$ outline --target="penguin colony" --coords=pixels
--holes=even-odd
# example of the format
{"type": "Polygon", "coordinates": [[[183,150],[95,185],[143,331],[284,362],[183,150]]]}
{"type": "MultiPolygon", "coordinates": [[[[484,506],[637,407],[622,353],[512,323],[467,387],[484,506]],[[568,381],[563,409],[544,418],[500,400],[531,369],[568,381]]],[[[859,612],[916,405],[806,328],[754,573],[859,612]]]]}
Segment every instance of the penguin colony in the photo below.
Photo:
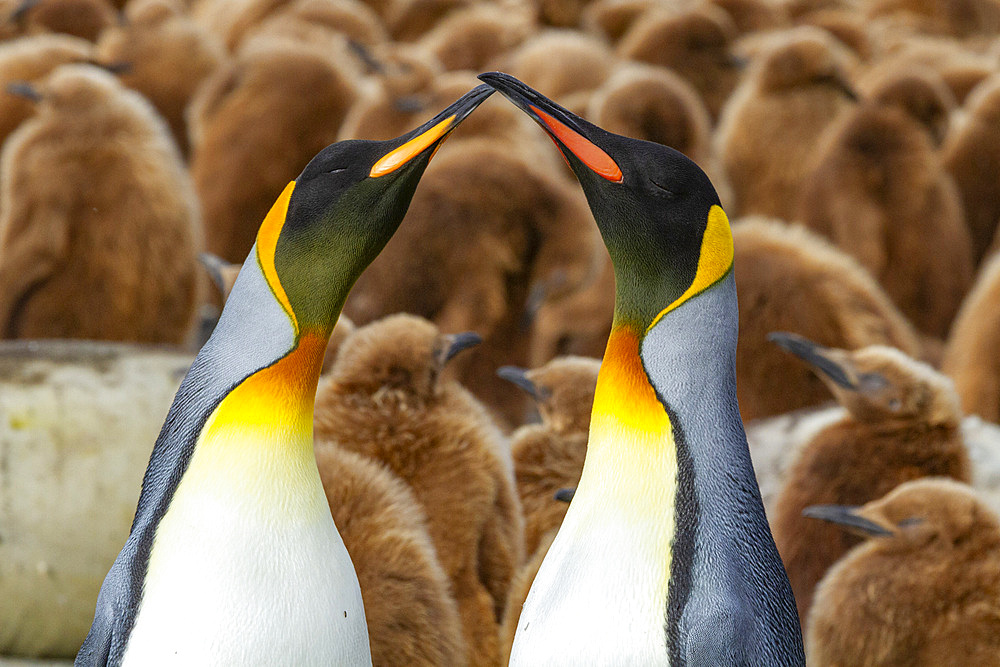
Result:
{"type": "MultiPolygon", "coordinates": [[[[950,639],[913,595],[912,628],[869,629],[854,612],[849,589],[812,588],[839,556],[885,543],[874,535],[854,550],[835,528],[800,514],[809,503],[865,505],[918,475],[971,476],[961,441],[943,434],[963,417],[945,380],[926,383],[930,363],[952,380],[964,413],[1000,420],[997,312],[997,112],[998,0],[912,2],[769,0],[717,0],[674,6],[649,0],[43,0],[0,2],[0,322],[4,338],[86,338],[196,346],[197,311],[215,299],[196,257],[207,250],[236,265],[261,255],[259,230],[293,179],[331,142],[347,139],[395,141],[414,132],[474,86],[479,72],[503,69],[538,90],[539,97],[494,79],[514,97],[527,95],[549,118],[495,96],[455,129],[407,197],[396,238],[335,281],[346,317],[331,330],[318,384],[316,478],[298,487],[314,511],[332,515],[357,581],[345,626],[368,631],[367,649],[378,664],[502,664],[512,649],[515,663],[572,662],[572,649],[596,659],[616,646],[562,642],[571,632],[603,636],[647,606],[668,621],[664,647],[632,642],[649,660],[725,661],[698,632],[718,579],[704,564],[729,529],[704,520],[714,502],[756,505],[739,423],[829,402],[831,393],[808,365],[767,340],[772,331],[797,333],[848,358],[874,348],[898,365],[921,409],[880,424],[834,382],[845,417],[796,451],[899,451],[921,434],[929,458],[943,446],[956,462],[948,471],[927,459],[900,474],[894,457],[871,457],[851,498],[792,493],[769,519],[797,599],[782,629],[801,621],[811,661],[824,637],[848,637],[816,664],[864,664],[870,636],[884,637],[880,651],[907,632],[950,639]],[[615,410],[625,401],[670,424],[676,484],[655,505],[670,525],[619,540],[626,545],[665,530],[679,539],[658,564],[621,560],[621,572],[655,567],[659,583],[598,631],[571,611],[576,601],[551,595],[566,583],[557,561],[590,564],[605,480],[612,423],[636,423],[615,410]],[[641,152],[615,134],[665,144],[687,155],[706,173],[731,223],[734,270],[655,321],[674,285],[651,285],[638,266],[671,266],[673,284],[699,274],[703,245],[636,264],[643,247],[615,219],[608,198],[633,197],[627,166],[641,152]],[[712,354],[729,359],[728,329],[699,333],[696,314],[721,299],[732,278],[740,312],[734,396],[711,401],[709,424],[725,424],[730,450],[703,458],[691,386],[725,395],[727,368],[679,387],[670,381],[695,368],[663,340],[667,328],[683,328],[677,339],[720,337],[712,354]],[[626,399],[621,380],[637,357],[657,403],[626,399]],[[716,492],[705,469],[723,461],[739,468],[740,488],[716,492]],[[465,331],[483,341],[443,364],[444,341],[465,331]],[[586,455],[580,493],[567,508],[548,493],[576,483],[586,455]],[[808,531],[824,531],[835,550],[809,550],[808,531]],[[448,460],[461,484],[439,484],[436,473],[448,460]],[[701,514],[675,512],[685,499],[705,497],[701,514]],[[582,371],[580,380],[542,380],[562,367],[582,371]],[[538,380],[534,397],[509,382],[514,376],[538,380]],[[451,421],[435,416],[439,401],[457,401],[451,421]],[[605,157],[624,172],[621,185],[607,178],[605,157]],[[393,456],[415,442],[424,443],[412,460],[393,456]],[[640,337],[638,354],[623,349],[626,333],[640,337]],[[593,371],[606,358],[595,406],[593,371]],[[545,546],[569,512],[545,566],[545,546]],[[355,374],[348,393],[336,370],[355,374]],[[803,593],[797,562],[811,572],[803,593]],[[415,348],[394,337],[423,336],[415,348]]],[[[112,592],[129,601],[135,564],[154,567],[153,605],[127,622],[149,651],[149,625],[171,608],[168,552],[186,538],[144,541],[159,521],[173,527],[200,491],[180,470],[208,475],[194,425],[177,422],[165,431],[153,460],[183,463],[169,475],[147,477],[134,537],[114,571],[112,592]]],[[[296,309],[310,288],[279,261],[274,276],[252,260],[208,350],[240,361],[244,380],[287,352],[289,317],[315,323],[319,315],[296,309]],[[244,322],[263,323],[282,334],[259,351],[230,356],[221,336],[244,322]],[[290,303],[251,316],[277,274],[290,303]]],[[[826,464],[788,471],[787,487],[834,488],[845,473],[826,464]]],[[[178,401],[203,385],[225,392],[207,357],[196,364],[178,401]]],[[[297,465],[305,465],[300,426],[309,382],[293,389],[297,465]]],[[[760,628],[737,619],[730,632],[756,651],[760,628]]],[[[675,189],[658,179],[673,203],[690,191],[693,175],[675,189]]],[[[593,581],[631,591],[628,577],[595,577],[593,581]]],[[[630,458],[633,468],[614,472],[634,481],[649,468],[630,458]]],[[[123,652],[121,635],[87,644],[123,652]]],[[[708,208],[688,222],[719,230],[708,208]]],[[[938,492],[916,484],[913,508],[938,492]]],[[[789,611],[783,594],[771,592],[772,611],[789,611]]],[[[990,583],[973,577],[968,586],[988,598],[990,583]]],[[[330,254],[309,257],[315,268],[337,263],[330,254]]],[[[924,553],[896,554],[919,570],[924,553]]],[[[754,508],[755,540],[768,529],[754,508]]],[[[770,555],[752,566],[774,574],[770,555]]],[[[631,202],[634,220],[650,205],[631,202]]],[[[343,572],[345,551],[330,551],[343,572]]]]}

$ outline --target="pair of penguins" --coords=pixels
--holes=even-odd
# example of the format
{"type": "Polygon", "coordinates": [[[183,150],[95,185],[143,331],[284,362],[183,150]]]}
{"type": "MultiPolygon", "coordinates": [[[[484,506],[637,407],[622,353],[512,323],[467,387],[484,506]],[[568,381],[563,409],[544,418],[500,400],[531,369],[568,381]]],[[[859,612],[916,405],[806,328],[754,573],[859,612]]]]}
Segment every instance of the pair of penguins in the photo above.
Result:
{"type": "Polygon", "coordinates": [[[613,262],[617,288],[614,320],[596,390],[586,462],[576,494],[521,612],[511,665],[804,665],[802,639],[793,595],[766,521],[736,401],[734,357],[738,335],[731,229],[710,180],[692,161],[668,147],[611,134],[585,121],[506,74],[489,72],[478,86],[418,129],[391,141],[343,141],[323,149],[287,187],[264,220],[215,330],[182,383],[148,463],[130,536],[102,585],[92,627],[77,657],[76,665],[370,665],[371,659],[361,594],[351,561],[331,517],[312,452],[313,399],[328,337],[353,283],[395,233],[430,158],[450,132],[496,89],[522,109],[548,133],[580,180],[613,262]]]}

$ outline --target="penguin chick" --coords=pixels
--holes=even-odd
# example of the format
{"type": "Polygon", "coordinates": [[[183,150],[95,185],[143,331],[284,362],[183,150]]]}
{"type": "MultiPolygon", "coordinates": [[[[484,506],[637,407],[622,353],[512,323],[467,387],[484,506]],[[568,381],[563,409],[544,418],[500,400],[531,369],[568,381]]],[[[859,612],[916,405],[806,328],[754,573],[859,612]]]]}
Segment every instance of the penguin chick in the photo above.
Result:
{"type": "Polygon", "coordinates": [[[157,109],[167,122],[183,154],[188,153],[188,133],[185,114],[189,104],[200,84],[219,67],[225,56],[222,46],[178,8],[164,2],[132,3],[126,11],[127,22],[109,28],[102,32],[96,48],[95,56],[100,62],[126,65],[117,77],[126,86],[142,93],[157,109]]]}
{"type": "Polygon", "coordinates": [[[607,45],[596,37],[565,29],[551,29],[536,34],[524,42],[517,50],[510,54],[506,64],[508,70],[514,75],[549,95],[570,98],[574,96],[583,101],[610,76],[616,64],[616,57],[607,45]]]}
{"type": "Polygon", "coordinates": [[[612,44],[617,44],[632,26],[638,17],[651,7],[655,6],[655,0],[595,0],[587,5],[582,15],[581,24],[585,31],[607,39],[612,44]]]}
{"type": "Polygon", "coordinates": [[[937,72],[930,70],[913,68],[901,68],[882,73],[880,77],[873,77],[869,84],[861,84],[865,99],[881,107],[898,108],[922,126],[931,138],[935,148],[940,148],[948,134],[951,116],[957,107],[957,103],[951,91],[937,72]]]}
{"type": "Polygon", "coordinates": [[[720,119],[716,137],[719,156],[732,184],[734,209],[741,215],[759,214],[793,221],[801,183],[807,175],[817,140],[832,121],[853,106],[854,95],[845,73],[848,62],[847,51],[821,30],[809,27],[799,27],[774,38],[768,50],[756,59],[753,69],[729,101],[720,119]]]}
{"type": "Polygon", "coordinates": [[[449,581],[441,566],[428,533],[424,511],[406,483],[374,461],[329,442],[317,441],[315,445],[316,462],[333,518],[354,565],[361,591],[374,665],[420,666],[466,665],[465,649],[458,609],[449,589],[449,581]]]}
{"type": "Polygon", "coordinates": [[[822,238],[800,226],[762,219],[742,219],[733,224],[739,318],[739,335],[736,355],[737,389],[741,415],[747,421],[784,413],[828,401],[829,394],[823,384],[804,364],[796,363],[766,339],[770,331],[793,331],[828,346],[851,349],[880,344],[899,348],[913,357],[920,354],[917,334],[873,278],[854,260],[822,238]]]}
{"type": "Polygon", "coordinates": [[[441,22],[446,16],[455,11],[473,4],[472,0],[392,0],[383,15],[385,24],[388,28],[393,39],[398,42],[412,42],[417,40],[441,22]]]}
{"type": "Polygon", "coordinates": [[[206,248],[231,262],[243,261],[253,243],[257,222],[263,218],[288,181],[315,153],[335,140],[340,123],[354,99],[354,83],[324,57],[309,47],[297,46],[286,41],[256,44],[216,71],[201,87],[189,107],[191,130],[191,172],[201,203],[206,226],[206,248]]]}
{"type": "Polygon", "coordinates": [[[767,0],[711,0],[712,4],[724,10],[730,17],[740,35],[763,32],[785,27],[789,21],[788,17],[782,6],[767,0]]]}
{"type": "Polygon", "coordinates": [[[515,9],[488,4],[479,4],[464,8],[450,14],[420,40],[420,45],[429,50],[440,62],[446,70],[464,70],[481,71],[489,68],[500,55],[516,47],[535,30],[533,18],[526,12],[519,12],[515,9]]]}
{"type": "Polygon", "coordinates": [[[837,528],[862,535],[865,541],[834,565],[818,586],[807,632],[807,654],[810,666],[827,667],[838,665],[997,665],[1000,654],[1000,517],[968,487],[948,479],[930,478],[904,483],[884,497],[859,507],[821,506],[807,509],[809,516],[839,524],[837,528]]]}
{"type": "Polygon", "coordinates": [[[996,57],[974,51],[968,46],[954,39],[926,37],[898,30],[885,32],[881,37],[880,50],[882,54],[874,67],[893,69],[900,67],[916,67],[937,72],[949,87],[959,104],[964,104],[970,92],[980,83],[994,74],[997,68],[996,57]]]}
{"type": "Polygon", "coordinates": [[[75,36],[92,42],[96,41],[102,30],[118,22],[119,17],[115,7],[105,0],[20,0],[12,15],[5,19],[15,24],[17,33],[21,35],[33,35],[47,33],[57,33],[75,36]]]}
{"type": "MultiPolygon", "coordinates": [[[[35,36],[23,37],[0,44],[0,89],[6,91],[8,85],[15,83],[35,83],[63,64],[89,61],[93,56],[93,45],[81,38],[56,34],[43,34],[35,36]]],[[[24,97],[3,92],[0,96],[0,146],[22,121],[34,114],[36,104],[24,97]]]]}
{"type": "Polygon", "coordinates": [[[476,354],[454,362],[456,376],[480,399],[507,421],[518,424],[524,412],[525,396],[493,375],[494,369],[505,364],[527,365],[530,339],[524,329],[524,312],[534,286],[545,285],[548,298],[554,301],[587,283],[597,269],[599,242],[582,195],[562,175],[561,168],[550,161],[532,164],[513,154],[507,141],[472,138],[444,147],[423,178],[400,231],[356,285],[344,311],[359,325],[391,313],[406,311],[425,317],[446,331],[476,330],[484,339],[476,354]],[[463,243],[457,252],[454,240],[461,238],[463,243]]]}
{"type": "Polygon", "coordinates": [[[876,278],[903,313],[925,335],[942,340],[973,278],[972,244],[955,184],[942,167],[930,137],[922,125],[897,107],[869,102],[845,115],[829,132],[825,145],[818,149],[816,167],[803,182],[797,218],[851,255],[876,278]]]}
{"type": "Polygon", "coordinates": [[[457,383],[440,377],[449,358],[478,338],[467,335],[445,336],[431,322],[401,313],[360,328],[345,341],[329,376],[318,387],[314,429],[318,439],[329,440],[346,449],[379,460],[408,483],[427,513],[429,531],[458,604],[471,664],[496,664],[498,660],[497,625],[505,603],[509,583],[523,555],[523,521],[514,485],[509,455],[497,430],[482,407],[457,383]]]}
{"type": "MultiPolygon", "coordinates": [[[[217,288],[224,303],[233,289],[242,265],[227,262],[221,258],[210,253],[204,252],[199,254],[199,260],[211,279],[213,284],[217,288]]],[[[343,342],[357,328],[347,316],[340,314],[331,333],[327,346],[320,375],[328,373],[343,342]]]]}
{"type": "Polygon", "coordinates": [[[246,27],[238,48],[243,48],[254,39],[279,36],[299,42],[312,44],[336,58],[339,65],[343,65],[345,70],[355,70],[358,77],[362,75],[361,63],[352,69],[349,63],[356,57],[351,51],[350,44],[372,47],[389,41],[388,33],[373,10],[357,0],[294,0],[279,5],[266,16],[246,27]]]}
{"type": "Polygon", "coordinates": [[[733,41],[737,35],[737,29],[730,16],[721,8],[706,4],[681,13],[655,6],[637,19],[618,44],[617,51],[620,57],[659,65],[670,69],[690,83],[700,94],[713,120],[717,120],[725,102],[736,86],[741,76],[742,64],[732,51],[733,41]]]}
{"type": "Polygon", "coordinates": [[[993,0],[866,0],[861,6],[867,20],[887,20],[897,27],[910,27],[922,33],[957,38],[965,38],[977,35],[992,36],[1000,32],[1000,6],[993,0]]]}
{"type": "Polygon", "coordinates": [[[57,68],[37,89],[39,100],[36,117],[26,121],[9,137],[0,156],[0,320],[4,338],[77,338],[181,344],[193,327],[199,297],[196,253],[202,241],[197,201],[176,149],[161,119],[140,94],[123,89],[111,74],[92,66],[71,64],[57,68]]]}
{"type": "Polygon", "coordinates": [[[947,476],[966,482],[971,478],[970,462],[960,431],[961,412],[952,384],[946,377],[893,348],[873,345],[853,352],[825,347],[793,334],[775,333],[771,340],[810,364],[847,412],[843,419],[822,429],[801,447],[776,501],[772,525],[775,539],[794,590],[800,616],[804,620],[813,600],[814,588],[824,574],[857,540],[830,526],[802,517],[803,509],[818,504],[857,504],[884,494],[905,481],[928,476],[947,476]]]}
{"type": "Polygon", "coordinates": [[[498,370],[498,376],[515,384],[533,398],[541,416],[541,423],[524,425],[511,435],[511,451],[517,488],[525,518],[525,551],[529,554],[535,553],[544,535],[559,527],[568,507],[565,503],[554,502],[553,496],[561,488],[574,487],[578,484],[585,457],[590,418],[600,361],[581,357],[560,357],[539,368],[527,371],[508,365],[498,370]]]}
{"type": "Polygon", "coordinates": [[[942,369],[953,380],[964,410],[996,424],[1000,421],[1000,366],[995,351],[1000,348],[1000,288],[1000,255],[995,255],[984,264],[973,288],[964,300],[956,317],[944,351],[942,369]]]}
{"type": "Polygon", "coordinates": [[[1000,173],[1000,74],[981,83],[968,98],[965,107],[967,112],[962,123],[955,128],[942,150],[942,164],[954,180],[961,198],[966,220],[972,239],[974,260],[978,263],[986,256],[1000,222],[1000,197],[997,197],[996,173],[1000,173]]]}

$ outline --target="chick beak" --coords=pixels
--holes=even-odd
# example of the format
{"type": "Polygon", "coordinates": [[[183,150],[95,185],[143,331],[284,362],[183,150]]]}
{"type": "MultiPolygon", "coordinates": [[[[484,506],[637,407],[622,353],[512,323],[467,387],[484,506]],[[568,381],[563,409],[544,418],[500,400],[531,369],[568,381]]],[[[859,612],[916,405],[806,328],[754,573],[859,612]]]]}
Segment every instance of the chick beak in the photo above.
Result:
{"type": "Polygon", "coordinates": [[[450,339],[442,357],[442,363],[446,363],[461,352],[477,345],[483,342],[481,336],[474,332],[462,332],[464,333],[455,334],[446,338],[450,339]]]}
{"type": "Polygon", "coordinates": [[[572,501],[575,495],[576,487],[560,488],[554,495],[554,499],[561,502],[568,503],[572,501]]]}
{"type": "Polygon", "coordinates": [[[464,95],[433,118],[414,130],[398,138],[396,147],[376,161],[370,172],[370,177],[379,177],[391,173],[429,151],[431,156],[450,133],[487,98],[495,91],[489,85],[480,85],[464,95]]]}
{"type": "Polygon", "coordinates": [[[29,82],[11,82],[5,88],[7,93],[28,99],[32,102],[37,103],[42,100],[41,94],[29,82]]]}
{"type": "Polygon", "coordinates": [[[767,335],[768,340],[774,343],[803,360],[824,376],[840,387],[853,391],[857,389],[857,383],[852,379],[853,371],[844,360],[836,359],[841,353],[834,349],[823,346],[798,335],[787,332],[773,332],[767,335]]]}
{"type": "Polygon", "coordinates": [[[499,72],[480,74],[479,79],[488,83],[531,117],[548,133],[568,161],[570,154],[592,171],[609,181],[619,183],[623,180],[622,171],[614,159],[594,142],[596,135],[603,131],[547,98],[510,75],[499,72]]]}
{"type": "Polygon", "coordinates": [[[858,514],[859,507],[829,504],[831,505],[815,505],[807,507],[802,511],[802,516],[819,519],[839,525],[850,531],[863,537],[886,537],[893,533],[880,525],[858,514]]]}
{"type": "Polygon", "coordinates": [[[537,401],[540,400],[540,394],[537,387],[534,384],[527,376],[527,370],[519,367],[509,365],[498,368],[496,372],[497,376],[515,385],[537,401]]]}
{"type": "Polygon", "coordinates": [[[203,265],[212,281],[215,285],[224,299],[228,296],[232,289],[240,269],[240,265],[234,265],[211,253],[205,252],[201,252],[198,256],[199,262],[203,265]]]}

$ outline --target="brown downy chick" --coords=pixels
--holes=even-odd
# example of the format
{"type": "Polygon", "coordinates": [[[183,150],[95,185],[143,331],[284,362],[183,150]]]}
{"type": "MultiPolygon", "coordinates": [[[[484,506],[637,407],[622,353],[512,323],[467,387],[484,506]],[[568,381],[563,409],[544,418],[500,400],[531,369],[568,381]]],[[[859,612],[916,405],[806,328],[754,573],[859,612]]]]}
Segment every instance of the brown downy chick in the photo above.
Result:
{"type": "Polygon", "coordinates": [[[831,568],[818,587],[807,630],[806,649],[809,664],[818,667],[846,665],[955,665],[1000,666],[1000,517],[966,485],[940,478],[911,481],[896,488],[890,493],[861,507],[821,506],[808,509],[809,516],[839,524],[835,527],[860,535],[866,540],[831,568]]]}
{"type": "Polygon", "coordinates": [[[769,0],[710,0],[712,4],[721,8],[731,17],[740,35],[769,31],[789,26],[789,17],[782,6],[769,0]]]}
{"type": "Polygon", "coordinates": [[[35,103],[25,97],[4,93],[8,85],[16,83],[34,83],[42,79],[60,65],[77,62],[84,62],[93,58],[93,45],[83,39],[66,35],[45,34],[19,38],[0,45],[0,146],[20,123],[35,113],[35,103]]]}
{"type": "Polygon", "coordinates": [[[12,13],[2,19],[10,26],[16,35],[32,35],[55,33],[74,36],[94,42],[104,29],[117,23],[120,19],[116,8],[106,0],[20,0],[15,6],[12,13]]]}
{"type": "Polygon", "coordinates": [[[197,254],[202,239],[197,203],[179,155],[162,120],[140,94],[124,89],[109,73],[88,65],[65,65],[57,69],[36,88],[20,88],[37,101],[37,116],[24,122],[6,141],[0,160],[0,318],[3,338],[80,338],[155,343],[183,343],[191,332],[199,302],[197,254]]]}
{"type": "Polygon", "coordinates": [[[392,0],[388,5],[383,16],[385,24],[388,28],[393,39],[398,42],[415,42],[437,25],[447,16],[451,13],[474,4],[473,0],[392,0]]]}
{"type": "Polygon", "coordinates": [[[523,556],[523,521],[514,485],[510,457],[500,435],[482,406],[456,382],[441,377],[447,360],[479,338],[465,334],[444,336],[434,325],[418,317],[400,314],[360,328],[344,342],[330,375],[318,387],[315,415],[316,437],[381,462],[408,483],[427,513],[429,531],[458,603],[471,664],[497,664],[499,651],[497,629],[511,579],[523,556]]]}
{"type": "Polygon", "coordinates": [[[585,10],[592,0],[530,0],[531,4],[536,7],[540,23],[559,28],[575,29],[580,23],[585,10]]]}
{"type": "Polygon", "coordinates": [[[188,154],[188,132],[185,114],[189,104],[200,84],[218,68],[225,57],[222,46],[199,26],[170,3],[157,1],[137,3],[133,0],[126,10],[127,22],[109,28],[102,33],[97,45],[95,55],[99,62],[122,66],[117,78],[126,86],[138,91],[151,101],[167,122],[183,154],[188,154]]]}
{"type": "Polygon", "coordinates": [[[948,134],[952,114],[958,106],[955,97],[937,72],[924,68],[908,67],[883,72],[878,76],[873,76],[867,84],[862,83],[860,87],[866,100],[881,107],[896,108],[920,124],[931,138],[935,148],[940,148],[948,134]]]}
{"type": "Polygon", "coordinates": [[[706,4],[681,13],[656,6],[637,19],[618,44],[617,50],[620,57],[666,67],[688,81],[699,93],[713,119],[718,119],[724,104],[737,85],[743,71],[743,61],[732,52],[733,42],[737,36],[737,29],[731,17],[721,8],[706,4]]]}
{"type": "Polygon", "coordinates": [[[865,0],[861,7],[867,20],[887,20],[895,26],[906,26],[925,34],[938,35],[956,38],[966,38],[977,35],[992,36],[1000,32],[1000,4],[993,0],[865,0]]]}
{"type": "MultiPolygon", "coordinates": [[[[218,292],[223,304],[228,297],[234,285],[240,271],[242,264],[228,262],[214,254],[206,252],[201,252],[198,258],[218,292]]],[[[322,368],[321,374],[328,373],[336,359],[339,349],[343,342],[356,328],[353,322],[342,313],[338,318],[329,339],[322,368]]]]}
{"type": "Polygon", "coordinates": [[[347,71],[352,71],[359,78],[364,74],[362,63],[353,64],[357,54],[352,53],[352,44],[370,48],[389,41],[388,33],[373,10],[357,0],[293,0],[277,7],[270,14],[249,27],[239,43],[239,49],[245,48],[255,40],[280,37],[304,44],[311,44],[325,52],[347,71]]]}
{"type": "Polygon", "coordinates": [[[495,368],[506,364],[527,365],[530,340],[525,324],[525,313],[532,289],[543,284],[548,299],[557,300],[586,284],[598,269],[599,251],[603,252],[582,192],[562,176],[562,166],[549,161],[534,163],[513,154],[508,141],[470,138],[445,145],[427,170],[398,231],[354,287],[343,311],[360,325],[391,313],[405,311],[433,320],[444,331],[474,330],[485,339],[474,355],[456,361],[454,373],[475,395],[509,423],[519,423],[525,407],[525,396],[493,375],[495,368]],[[462,250],[456,253],[455,239],[462,239],[462,250]]]}
{"type": "Polygon", "coordinates": [[[800,449],[776,501],[772,530],[796,597],[800,618],[804,621],[812,603],[815,586],[833,563],[858,541],[835,528],[801,516],[804,508],[819,504],[859,504],[870,498],[881,496],[905,481],[928,476],[946,476],[967,482],[971,474],[969,457],[960,432],[961,411],[951,382],[938,372],[891,347],[871,346],[852,352],[822,346],[794,334],[774,333],[771,340],[810,364],[846,411],[845,418],[821,430],[800,449]]]}
{"type": "Polygon", "coordinates": [[[995,55],[973,51],[969,46],[951,38],[938,38],[915,35],[905,31],[887,31],[880,35],[880,55],[873,68],[894,70],[904,67],[915,67],[937,72],[952,91],[958,104],[964,104],[971,91],[980,83],[997,72],[997,59],[995,55]]]}
{"type": "Polygon", "coordinates": [[[942,160],[945,170],[953,177],[962,200],[965,217],[972,239],[974,259],[978,265],[986,256],[1000,223],[1000,195],[996,176],[1000,171],[1000,74],[981,83],[969,97],[966,104],[967,112],[961,124],[957,126],[942,150],[942,160]]]}
{"type": "Polygon", "coordinates": [[[851,258],[820,237],[801,227],[763,219],[744,219],[733,223],[737,291],[739,310],[739,336],[737,350],[737,394],[742,417],[745,421],[781,414],[828,401],[829,393],[820,380],[803,364],[788,360],[788,355],[766,340],[771,331],[792,331],[828,346],[853,350],[870,345],[886,345],[898,348],[913,356],[920,355],[918,337],[910,325],[871,276],[851,258]]]}
{"type": "Polygon", "coordinates": [[[607,39],[612,44],[617,44],[642,14],[656,4],[656,0],[594,0],[585,8],[581,20],[581,25],[585,31],[607,39]]]}
{"type": "Polygon", "coordinates": [[[845,73],[849,60],[846,50],[820,29],[800,26],[775,37],[769,49],[756,59],[751,72],[729,101],[720,119],[716,137],[719,155],[732,184],[733,196],[732,209],[739,215],[758,214],[793,220],[801,184],[808,174],[817,141],[833,120],[853,106],[855,95],[845,73]]]}
{"type": "Polygon", "coordinates": [[[440,564],[428,532],[426,514],[406,483],[375,461],[343,449],[333,443],[317,440],[315,449],[316,462],[336,526],[353,563],[361,590],[373,664],[400,667],[418,666],[465,665],[467,658],[458,609],[450,590],[450,583],[440,564]]]}
{"type": "Polygon", "coordinates": [[[963,302],[953,325],[943,356],[942,369],[954,382],[964,410],[968,413],[977,415],[993,423],[1000,423],[1000,355],[996,354],[1000,347],[1000,255],[995,255],[984,263],[974,286],[963,302]]]}
{"type": "Polygon", "coordinates": [[[420,45],[429,50],[440,62],[446,70],[470,70],[479,72],[491,69],[500,55],[516,47],[536,29],[532,16],[526,12],[518,12],[506,7],[489,4],[478,4],[454,12],[446,17],[433,29],[421,38],[420,45]]]}
{"type": "Polygon", "coordinates": [[[546,95],[559,100],[565,107],[582,111],[591,92],[600,86],[611,74],[616,64],[616,57],[607,45],[599,38],[568,29],[551,29],[536,34],[527,40],[515,51],[509,55],[504,66],[505,70],[546,95]]]}
{"type": "Polygon", "coordinates": [[[338,129],[356,94],[352,80],[323,56],[310,47],[298,47],[286,41],[256,44],[216,71],[197,92],[190,109],[191,143],[191,170],[206,222],[206,248],[230,262],[241,262],[251,250],[259,223],[284,187],[319,150],[336,140],[338,129]]]}
{"type": "Polygon", "coordinates": [[[581,357],[560,357],[539,368],[526,370],[512,366],[501,367],[497,372],[500,377],[518,386],[534,400],[541,417],[541,423],[522,426],[511,435],[511,451],[517,488],[525,518],[525,551],[530,555],[537,550],[544,535],[559,527],[569,505],[554,500],[554,495],[560,488],[575,487],[579,482],[587,447],[590,418],[600,361],[581,357]]]}
{"type": "Polygon", "coordinates": [[[825,144],[819,148],[816,167],[803,182],[797,218],[858,260],[878,280],[893,301],[921,332],[932,338],[943,339],[965,293],[971,285],[974,267],[970,234],[966,226],[956,186],[941,165],[930,136],[923,125],[898,108],[871,101],[845,115],[828,133],[825,144]]]}
{"type": "Polygon", "coordinates": [[[871,27],[854,8],[828,8],[812,12],[799,21],[799,25],[807,25],[819,28],[829,33],[839,42],[848,48],[856,58],[863,62],[867,62],[871,60],[879,39],[872,34],[871,27]]]}

